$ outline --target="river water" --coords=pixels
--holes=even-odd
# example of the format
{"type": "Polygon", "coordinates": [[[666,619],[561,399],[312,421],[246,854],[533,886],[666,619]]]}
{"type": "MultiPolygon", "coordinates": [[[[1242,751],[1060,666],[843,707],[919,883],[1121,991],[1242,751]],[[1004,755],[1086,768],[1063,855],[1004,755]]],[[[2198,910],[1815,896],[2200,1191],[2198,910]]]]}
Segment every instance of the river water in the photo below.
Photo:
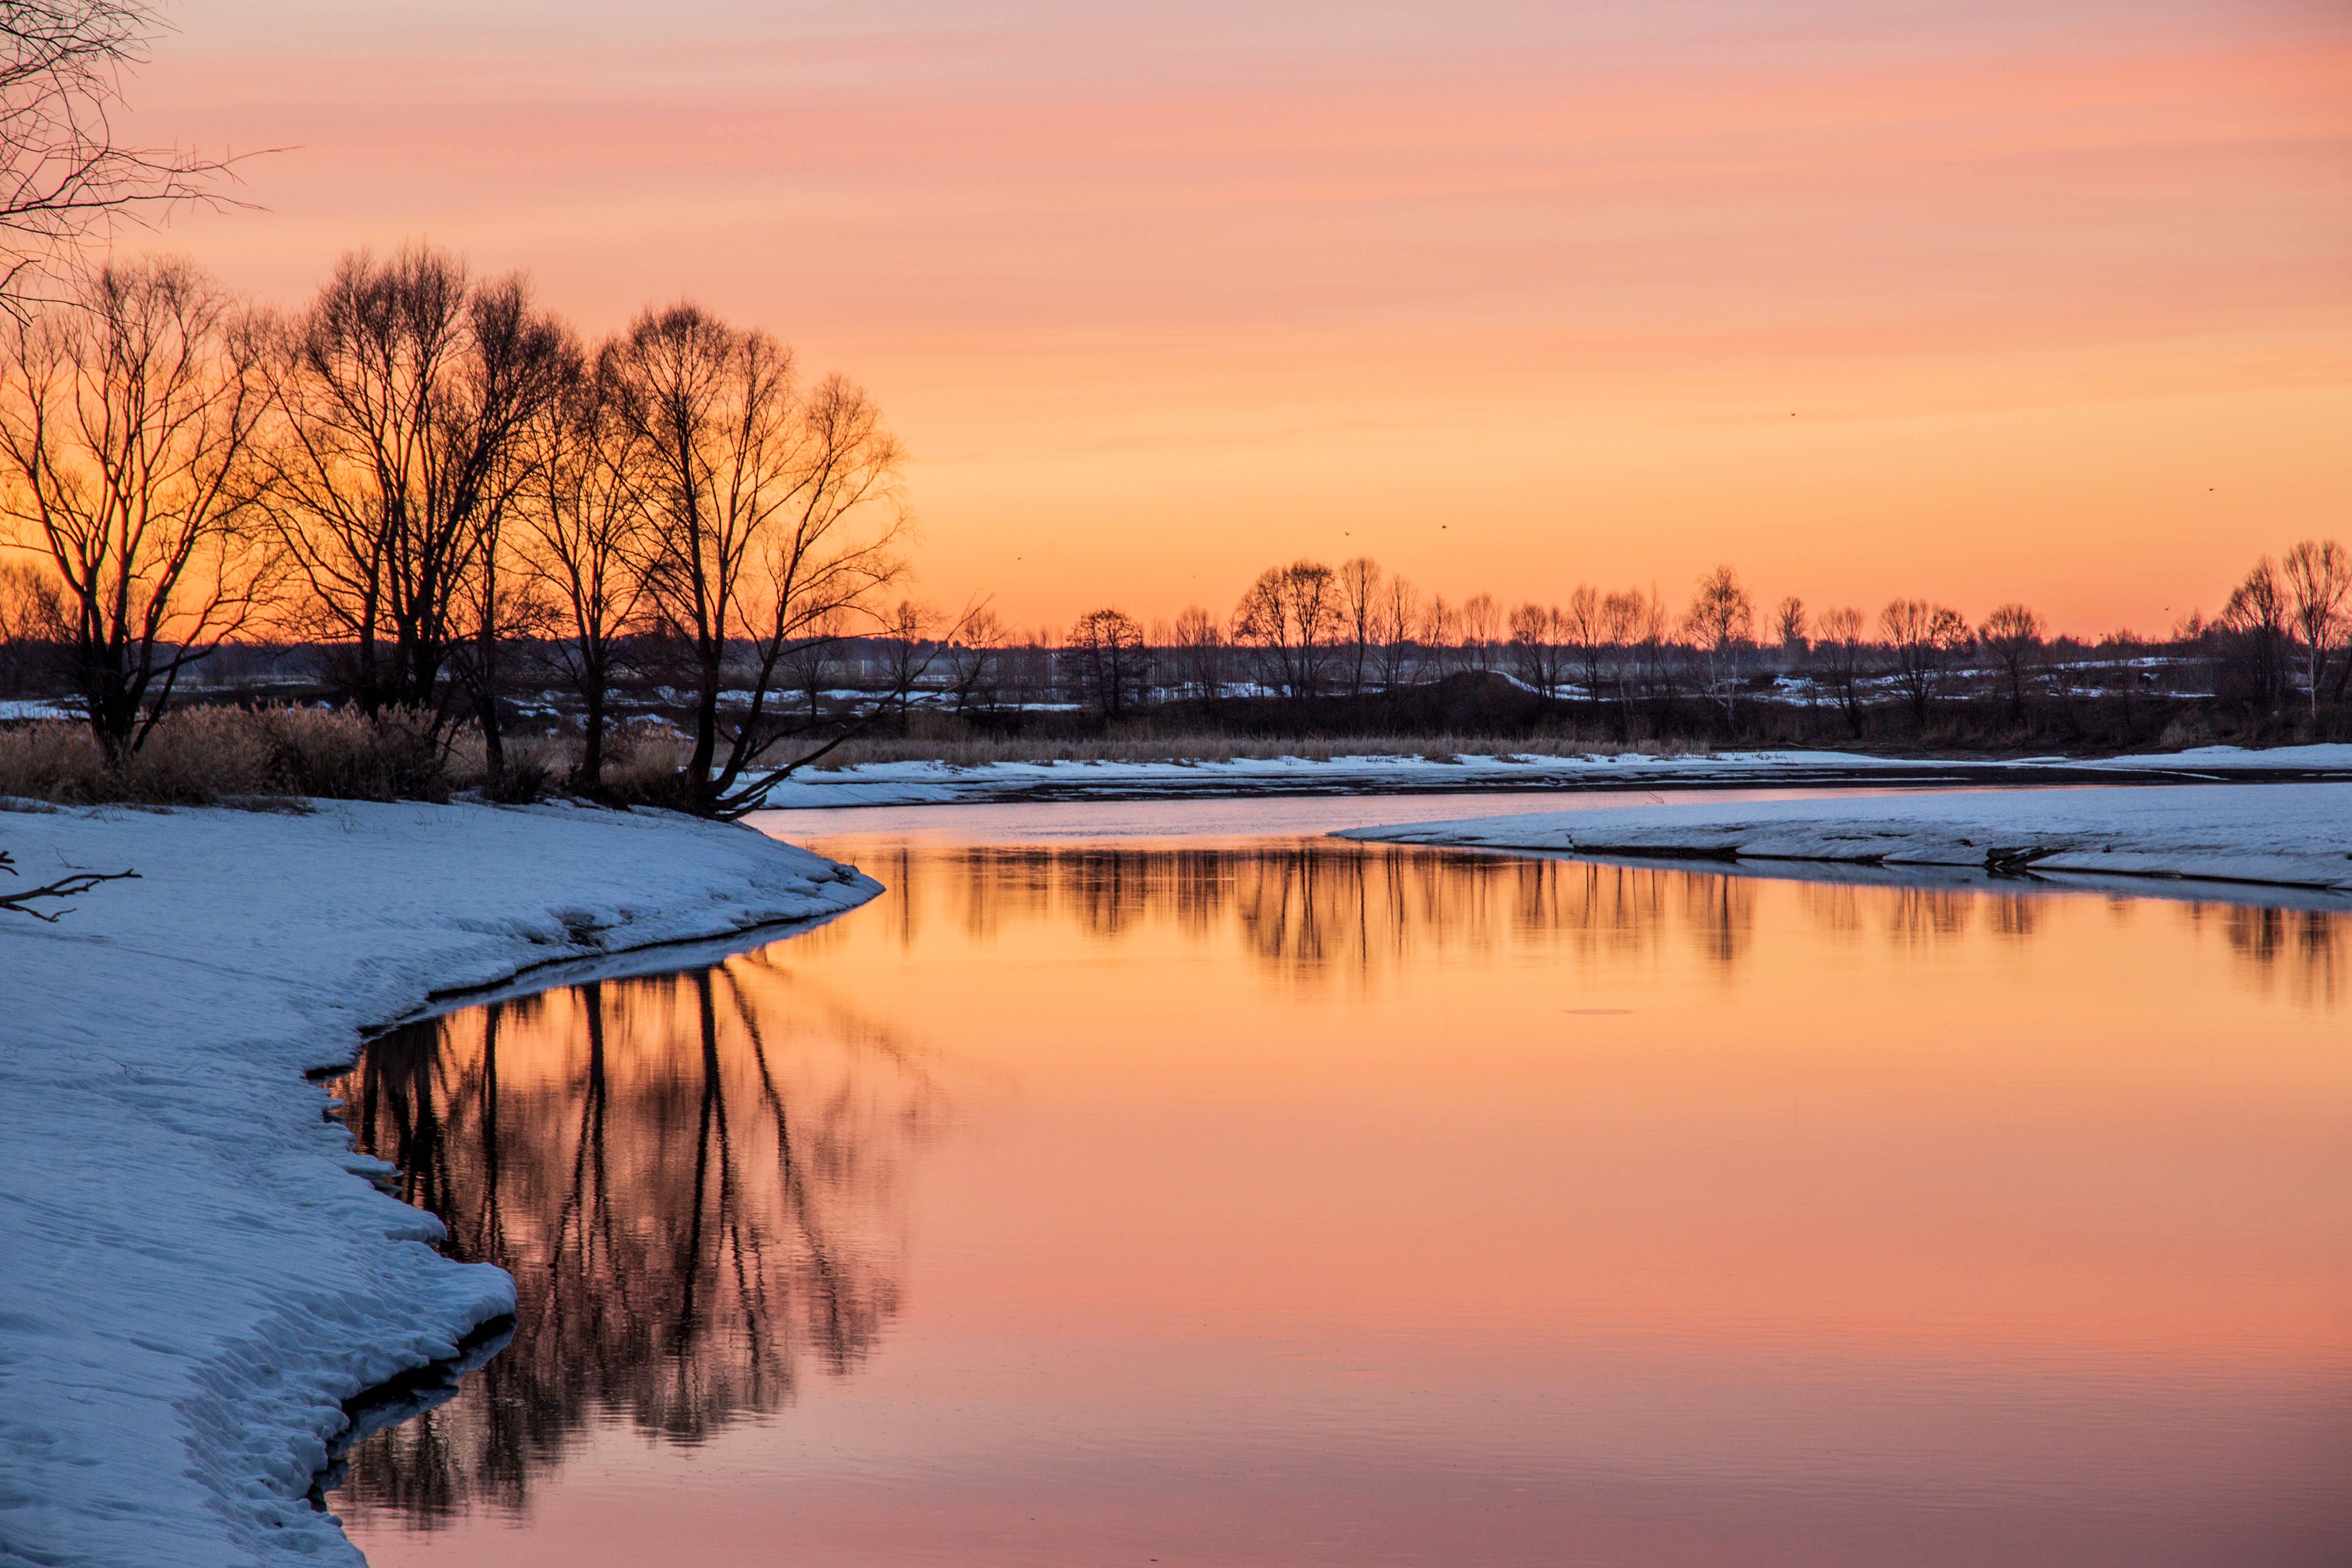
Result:
{"type": "Polygon", "coordinates": [[[770,828],[868,868],[888,893],[835,922],[694,972],[572,987],[458,1013],[381,1038],[338,1089],[362,1146],[401,1163],[405,1195],[445,1217],[456,1254],[512,1269],[522,1302],[516,1339],[444,1405],[362,1444],[331,1505],[378,1568],[412,1564],[2321,1564],[2352,1556],[2352,921],[2215,902],[1992,887],[1866,886],[1369,846],[1307,836],[1337,823],[1490,810],[1458,795],[1436,803],[1360,800],[778,814],[770,828]]]}

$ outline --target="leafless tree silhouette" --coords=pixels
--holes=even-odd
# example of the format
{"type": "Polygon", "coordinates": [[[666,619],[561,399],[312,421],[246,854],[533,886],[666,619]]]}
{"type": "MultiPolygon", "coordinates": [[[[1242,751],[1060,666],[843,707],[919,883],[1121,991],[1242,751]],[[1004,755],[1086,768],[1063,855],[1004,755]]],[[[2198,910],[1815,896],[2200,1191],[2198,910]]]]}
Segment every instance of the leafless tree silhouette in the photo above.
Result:
{"type": "Polygon", "coordinates": [[[1260,684],[1288,697],[1312,697],[1321,690],[1333,646],[1344,626],[1341,599],[1333,572],[1328,567],[1304,559],[1286,566],[1267,569],[1245,594],[1234,617],[1234,640],[1256,651],[1260,684]]]}
{"type": "Polygon", "coordinates": [[[606,353],[606,363],[646,457],[647,518],[642,571],[662,634],[680,650],[695,689],[690,752],[676,780],[680,805],[708,815],[735,815],[754,806],[778,777],[831,751],[846,730],[776,767],[763,767],[772,749],[806,729],[778,724],[768,709],[784,655],[881,622],[878,593],[899,575],[907,525],[898,478],[903,450],[864,391],[836,374],[803,390],[796,381],[792,351],[760,331],[732,328],[689,303],[647,312],[606,353]],[[720,701],[731,674],[743,684],[740,715],[723,718],[720,701]],[[730,672],[730,654],[740,646],[743,660],[730,672]]]}
{"type": "Polygon", "coordinates": [[[2352,558],[2337,542],[2305,539],[2292,548],[2284,560],[2282,574],[2286,587],[2288,616],[2305,647],[2309,710],[2315,719],[2322,686],[2335,647],[2344,639],[2347,623],[2345,609],[2347,595],[2352,595],[2352,558]]]}
{"type": "Polygon", "coordinates": [[[1566,639],[1564,614],[1558,608],[1528,603],[1513,611],[1508,620],[1509,647],[1517,678],[1547,698],[1554,697],[1566,679],[1563,643],[1566,639]]]}
{"type": "Polygon", "coordinates": [[[436,708],[459,644],[498,632],[499,522],[533,472],[535,426],[577,374],[577,352],[562,325],[533,309],[520,278],[477,282],[455,256],[413,247],[383,262],[362,251],[346,257],[312,307],[282,327],[272,373],[282,417],[270,447],[270,499],[283,537],[309,587],[305,629],[349,643],[354,650],[353,690],[363,707],[436,708]]]}
{"type": "Polygon", "coordinates": [[[1377,642],[1382,571],[1376,562],[1360,555],[1344,562],[1336,573],[1347,653],[1348,688],[1349,697],[1361,697],[1371,670],[1377,642]]]}
{"type": "Polygon", "coordinates": [[[218,184],[229,172],[231,160],[202,157],[182,150],[125,147],[117,138],[112,119],[122,102],[123,74],[146,60],[151,38],[163,26],[155,7],[138,0],[8,0],[0,5],[0,310],[23,316],[43,300],[45,274],[121,219],[142,220],[187,201],[222,203],[218,184]]]}
{"type": "Polygon", "coordinates": [[[591,793],[602,785],[610,689],[626,637],[640,628],[646,593],[635,563],[643,555],[644,515],[637,487],[642,468],[638,431],[619,415],[610,377],[600,370],[574,377],[549,408],[541,437],[543,447],[520,510],[523,560],[537,582],[552,589],[560,630],[548,643],[558,672],[583,700],[583,747],[574,783],[591,793]]]}
{"type": "Polygon", "coordinates": [[[1225,687],[1225,640],[1222,625],[1208,611],[1197,605],[1189,605],[1177,617],[1173,630],[1176,679],[1190,695],[1206,700],[1223,697],[1225,687]]]}
{"type": "Polygon", "coordinates": [[[2231,638],[2236,663],[2242,668],[2251,699],[2261,708],[2273,710],[2280,705],[2287,687],[2288,644],[2292,621],[2286,592],[2273,559],[2265,554],[2232,591],[2217,620],[2231,638]]]}
{"type": "Polygon", "coordinates": [[[1132,618],[1115,608],[1102,608],[1080,616],[1066,641],[1074,664],[1074,696],[1107,721],[1120,718],[1139,700],[1147,679],[1146,651],[1142,630],[1132,618]]]}
{"type": "Polygon", "coordinates": [[[262,479],[254,444],[268,401],[257,328],[211,280],[183,260],[103,266],[79,280],[72,303],[16,321],[0,349],[0,510],[17,543],[46,558],[61,593],[74,682],[93,733],[115,764],[137,750],[166,710],[183,672],[251,623],[270,588],[275,555],[257,500],[262,479]]]}
{"type": "Polygon", "coordinates": [[[1954,610],[1921,600],[1906,598],[1892,601],[1882,613],[1881,621],[1895,684],[1910,702],[1916,724],[1925,726],[1930,703],[1941,691],[1951,658],[1966,649],[1973,638],[1965,620],[1954,610]]]}
{"type": "Polygon", "coordinates": [[[1793,659],[1802,657],[1809,649],[1808,609],[1801,597],[1792,595],[1783,597],[1775,609],[1773,626],[1777,640],[1786,656],[1793,659]]]}
{"type": "Polygon", "coordinates": [[[1830,684],[1853,734],[1859,737],[1862,732],[1861,710],[1862,700],[1861,683],[1866,672],[1867,650],[1864,641],[1864,620],[1861,610],[1852,607],[1837,607],[1824,613],[1820,619],[1815,652],[1822,674],[1830,684]]]}
{"type": "Polygon", "coordinates": [[[1979,630],[1979,644],[1998,666],[2010,692],[2012,713],[2021,722],[2025,716],[2024,688],[2026,672],[2042,647],[2045,627],[2039,615],[2027,605],[2013,602],[1997,606],[1979,630]]]}
{"type": "Polygon", "coordinates": [[[1734,715],[1738,687],[1740,657],[1752,638],[1754,614],[1751,598],[1730,566],[1720,565],[1700,579],[1696,594],[1684,619],[1684,628],[1704,661],[1708,691],[1723,708],[1727,723],[1734,715]]]}

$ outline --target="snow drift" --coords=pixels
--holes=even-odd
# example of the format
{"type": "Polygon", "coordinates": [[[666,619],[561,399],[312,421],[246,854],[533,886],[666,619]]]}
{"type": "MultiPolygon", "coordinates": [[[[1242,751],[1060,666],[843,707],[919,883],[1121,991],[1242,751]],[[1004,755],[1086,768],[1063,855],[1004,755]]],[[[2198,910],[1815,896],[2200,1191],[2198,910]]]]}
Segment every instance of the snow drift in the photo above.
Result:
{"type": "Polygon", "coordinates": [[[983,763],[963,767],[938,762],[900,762],[800,770],[775,784],[764,805],[777,810],[1060,799],[1689,787],[1772,788],[1853,785],[1906,787],[2093,782],[2115,775],[2147,780],[2352,774],[2352,744],[2250,750],[2219,745],[2179,752],[2078,760],[2057,756],[2015,760],[1890,758],[1831,751],[1763,751],[1681,754],[1357,755],[1141,763],[1087,761],[983,763]]]}
{"type": "Polygon", "coordinates": [[[1816,800],[1669,805],[1349,829],[1339,837],[1379,841],[1557,852],[1607,858],[1677,858],[1964,868],[1997,872],[2200,879],[2352,895],[2352,784],[2321,783],[1932,793],[1816,800]]]}
{"type": "Polygon", "coordinates": [[[304,1070],[349,1060],[362,1031],[417,1012],[438,993],[504,982],[532,967],[834,914],[879,891],[870,879],[740,826],[578,808],[320,803],[312,815],[37,808],[13,802],[0,833],[28,886],[75,869],[137,869],[141,879],[97,888],[56,926],[0,915],[0,1561],[47,1564],[206,1565],[361,1561],[334,1522],[304,1500],[354,1394],[453,1353],[467,1331],[512,1309],[512,1282],[495,1268],[453,1264],[430,1247],[439,1225],[362,1179],[387,1168],[357,1155],[304,1070]]]}

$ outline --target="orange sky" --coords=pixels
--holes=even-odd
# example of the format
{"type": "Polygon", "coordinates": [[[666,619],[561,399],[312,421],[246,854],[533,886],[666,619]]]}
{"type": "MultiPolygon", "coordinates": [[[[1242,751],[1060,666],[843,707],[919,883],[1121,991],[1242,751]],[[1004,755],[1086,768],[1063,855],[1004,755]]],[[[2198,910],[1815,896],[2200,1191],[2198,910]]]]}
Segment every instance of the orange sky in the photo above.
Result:
{"type": "Polygon", "coordinates": [[[908,443],[925,597],[990,594],[1013,624],[1062,623],[1103,602],[1162,617],[1195,600],[1223,613],[1265,563],[1366,552],[1447,595],[1561,598],[1580,581],[1657,584],[1678,603],[1699,571],[1727,559],[1767,598],[1794,591],[1817,605],[1927,593],[1974,614],[2022,595],[2068,630],[2163,629],[2194,605],[2210,612],[2253,554],[2352,530],[2352,11],[2314,0],[1666,1],[1652,5],[1232,4],[1166,7],[1015,0],[980,21],[938,0],[656,10],[595,4],[337,5],[187,0],[133,89],[142,135],[277,153],[247,165],[248,211],[181,219],[164,236],[241,287],[291,302],[348,247],[430,237],[491,268],[528,267],[549,301],[593,331],[679,295],[768,327],[871,386],[908,443]]]}

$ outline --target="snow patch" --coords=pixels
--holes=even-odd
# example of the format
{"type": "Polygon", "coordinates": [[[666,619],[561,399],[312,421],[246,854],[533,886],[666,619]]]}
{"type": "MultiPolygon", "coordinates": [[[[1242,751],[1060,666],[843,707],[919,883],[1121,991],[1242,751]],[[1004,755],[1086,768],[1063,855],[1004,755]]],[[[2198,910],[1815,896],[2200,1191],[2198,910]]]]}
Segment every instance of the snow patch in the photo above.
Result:
{"type": "Polygon", "coordinates": [[[880,889],[872,880],[747,828],[652,813],[320,802],[313,816],[90,808],[0,816],[0,840],[30,881],[68,869],[138,869],[142,879],[102,886],[54,927],[10,916],[0,926],[0,1561],[190,1568],[288,1562],[360,1563],[334,1521],[304,1500],[357,1393],[456,1353],[468,1331],[513,1309],[512,1281],[496,1268],[454,1264],[431,1248],[438,1223],[370,1184],[387,1168],[359,1156],[304,1071],[350,1059],[362,1031],[418,1012],[438,995],[660,943],[708,939],[853,908],[880,889]]]}
{"type": "Polygon", "coordinates": [[[2012,761],[1889,758],[1835,751],[1754,751],[1682,755],[1384,755],[1157,762],[998,763],[962,766],[936,762],[872,763],[835,770],[802,769],[775,784],[764,805],[773,810],[977,803],[1039,797],[1244,795],[1255,793],[1411,793],[1433,789],[1620,787],[1654,785],[1769,788],[1796,784],[2053,782],[2035,775],[2057,773],[2071,780],[2105,773],[2224,776],[2280,772],[2352,773],[2352,745],[2322,745],[2253,751],[2215,746],[2185,752],[2080,760],[2054,756],[2012,761]]]}
{"type": "Polygon", "coordinates": [[[1891,867],[1958,867],[1999,872],[2200,879],[2294,889],[2352,897],[2352,783],[2295,783],[1908,794],[1827,800],[1689,804],[1527,815],[1346,830],[1339,837],[1379,841],[1554,852],[1608,858],[1706,858],[1755,861],[1822,861],[1891,867]]]}

